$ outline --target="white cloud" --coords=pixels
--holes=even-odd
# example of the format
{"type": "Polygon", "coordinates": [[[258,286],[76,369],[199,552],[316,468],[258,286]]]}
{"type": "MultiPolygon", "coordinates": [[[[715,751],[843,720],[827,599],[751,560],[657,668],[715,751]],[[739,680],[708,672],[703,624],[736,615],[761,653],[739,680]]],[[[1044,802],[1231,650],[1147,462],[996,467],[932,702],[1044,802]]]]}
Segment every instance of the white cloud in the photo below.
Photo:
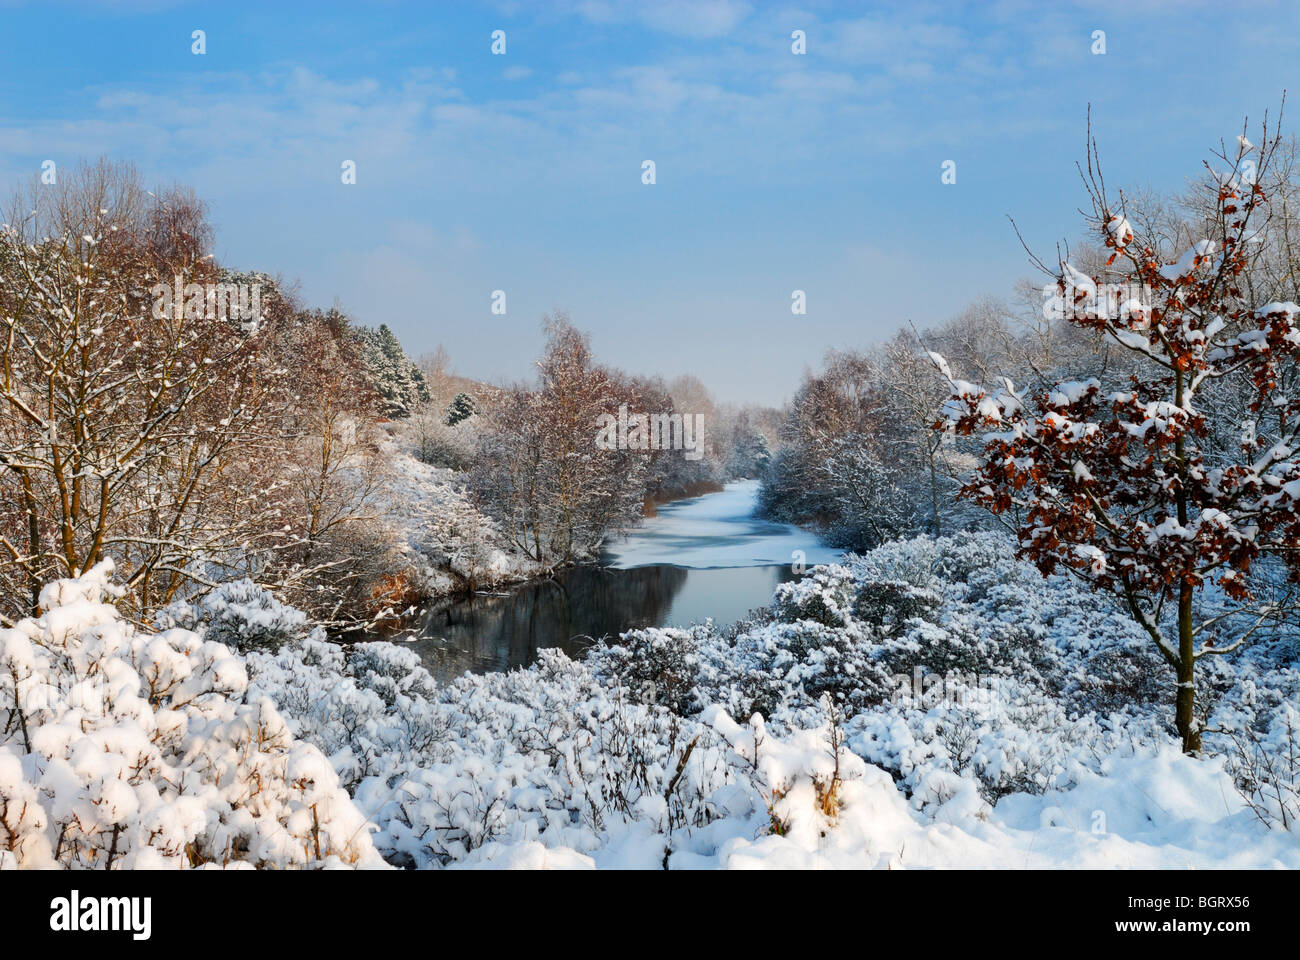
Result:
{"type": "Polygon", "coordinates": [[[602,24],[634,22],[658,31],[674,35],[698,39],[721,37],[733,32],[753,11],[752,6],[743,0],[655,0],[649,3],[638,0],[580,0],[570,6],[573,12],[593,23],[602,24]]]}

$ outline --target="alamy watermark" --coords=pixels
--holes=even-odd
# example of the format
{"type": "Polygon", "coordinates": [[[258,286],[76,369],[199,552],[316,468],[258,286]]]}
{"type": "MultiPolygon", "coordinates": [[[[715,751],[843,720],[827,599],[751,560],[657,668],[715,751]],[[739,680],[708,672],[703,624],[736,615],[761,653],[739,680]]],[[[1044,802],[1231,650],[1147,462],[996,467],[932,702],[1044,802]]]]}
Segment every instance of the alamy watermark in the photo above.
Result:
{"type": "Polygon", "coordinates": [[[244,283],[184,283],[182,277],[177,275],[173,285],[159,282],[149,289],[154,298],[153,319],[232,319],[255,325],[261,321],[261,285],[244,283]]]}
{"type": "Polygon", "coordinates": [[[1049,320],[1084,319],[1126,320],[1133,316],[1148,313],[1152,299],[1152,290],[1148,285],[1135,283],[1115,284],[1096,284],[1088,286],[1067,286],[1063,289],[1059,283],[1047,283],[1042,288],[1044,317],[1049,320]]]}
{"type": "Polygon", "coordinates": [[[992,700],[996,676],[951,671],[946,674],[930,673],[920,664],[913,667],[912,674],[898,674],[893,677],[894,692],[891,699],[895,705],[918,707],[925,709],[937,707],[960,707],[978,703],[986,703],[992,700]]]}
{"type": "Polygon", "coordinates": [[[51,914],[49,924],[51,930],[57,932],[129,932],[136,941],[149,940],[151,935],[151,897],[139,897],[81,896],[78,890],[73,889],[68,897],[55,897],[50,904],[51,914]]]}
{"type": "Polygon", "coordinates": [[[617,414],[603,413],[597,419],[596,447],[603,450],[682,450],[686,460],[695,461],[703,458],[705,445],[704,414],[655,413],[629,413],[627,405],[622,404],[617,414]]]}

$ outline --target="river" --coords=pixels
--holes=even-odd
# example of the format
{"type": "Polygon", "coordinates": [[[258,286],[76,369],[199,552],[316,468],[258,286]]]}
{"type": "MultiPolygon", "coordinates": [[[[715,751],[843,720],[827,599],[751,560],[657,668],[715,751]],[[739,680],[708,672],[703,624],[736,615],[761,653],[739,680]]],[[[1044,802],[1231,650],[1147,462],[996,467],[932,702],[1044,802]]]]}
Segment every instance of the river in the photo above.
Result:
{"type": "Polygon", "coordinates": [[[798,560],[808,567],[838,559],[839,552],[821,544],[814,535],[792,526],[754,518],[758,487],[756,480],[728,484],[722,492],[660,505],[658,512],[624,538],[608,544],[600,566],[582,566],[565,571],[553,580],[528,583],[501,593],[475,596],[429,614],[410,643],[436,678],[445,679],[464,673],[506,670],[530,664],[541,648],[558,647],[577,657],[596,639],[644,626],[685,626],[711,618],[719,624],[730,623],[767,604],[776,585],[796,576],[791,567],[798,560]]]}

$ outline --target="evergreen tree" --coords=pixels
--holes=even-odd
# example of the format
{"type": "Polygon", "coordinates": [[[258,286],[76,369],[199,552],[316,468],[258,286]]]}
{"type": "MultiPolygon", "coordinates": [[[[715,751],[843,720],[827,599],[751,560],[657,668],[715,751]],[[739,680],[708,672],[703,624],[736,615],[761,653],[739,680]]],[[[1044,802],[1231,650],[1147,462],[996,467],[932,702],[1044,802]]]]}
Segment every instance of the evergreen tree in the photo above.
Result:
{"type": "Polygon", "coordinates": [[[453,426],[467,419],[475,414],[476,410],[473,398],[469,394],[461,392],[457,394],[448,408],[446,421],[449,426],[453,426]]]}
{"type": "Polygon", "coordinates": [[[747,416],[742,416],[733,429],[732,440],[732,452],[727,464],[727,475],[731,478],[746,478],[761,477],[770,465],[772,457],[769,444],[765,436],[752,426],[747,416]]]}
{"type": "Polygon", "coordinates": [[[362,339],[365,363],[376,388],[384,402],[386,415],[395,419],[405,419],[419,403],[428,401],[430,396],[425,378],[416,365],[406,354],[397,338],[386,324],[381,324],[377,330],[363,329],[359,334],[362,339]]]}

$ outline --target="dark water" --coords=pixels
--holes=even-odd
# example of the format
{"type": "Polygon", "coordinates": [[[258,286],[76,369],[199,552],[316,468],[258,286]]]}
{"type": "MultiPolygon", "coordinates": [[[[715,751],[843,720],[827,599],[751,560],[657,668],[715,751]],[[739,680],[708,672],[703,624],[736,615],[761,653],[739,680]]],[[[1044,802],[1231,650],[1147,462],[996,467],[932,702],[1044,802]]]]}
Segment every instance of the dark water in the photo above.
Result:
{"type": "Polygon", "coordinates": [[[420,638],[410,644],[435,676],[443,680],[467,672],[501,671],[530,664],[541,648],[558,647],[575,657],[581,655],[593,640],[643,626],[686,626],[710,617],[720,624],[740,619],[755,608],[766,606],[776,585],[795,576],[788,565],[693,569],[667,565],[648,565],[630,569],[574,568],[551,581],[531,583],[512,590],[503,596],[479,595],[428,615],[419,630],[420,638]]]}

